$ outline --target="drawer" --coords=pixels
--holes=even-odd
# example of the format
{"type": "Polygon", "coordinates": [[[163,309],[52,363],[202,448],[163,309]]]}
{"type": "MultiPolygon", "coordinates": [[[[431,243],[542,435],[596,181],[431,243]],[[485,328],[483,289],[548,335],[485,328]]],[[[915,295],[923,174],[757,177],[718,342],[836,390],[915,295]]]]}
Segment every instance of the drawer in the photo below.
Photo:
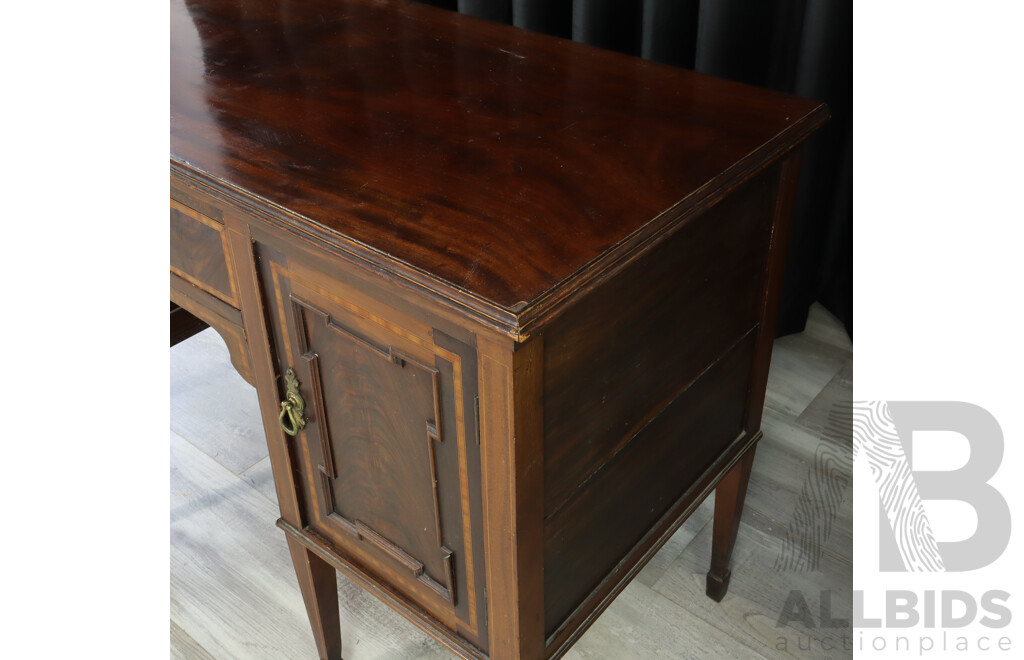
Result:
{"type": "Polygon", "coordinates": [[[170,268],[171,272],[197,287],[234,307],[239,307],[235,276],[229,253],[223,224],[172,199],[170,203],[170,268]]]}
{"type": "Polygon", "coordinates": [[[727,199],[681,225],[677,231],[624,268],[606,286],[580,300],[546,328],[544,425],[545,445],[545,516],[564,506],[620,452],[693,383],[758,323],[762,309],[777,171],[770,169],[734,190],[727,199]]]}

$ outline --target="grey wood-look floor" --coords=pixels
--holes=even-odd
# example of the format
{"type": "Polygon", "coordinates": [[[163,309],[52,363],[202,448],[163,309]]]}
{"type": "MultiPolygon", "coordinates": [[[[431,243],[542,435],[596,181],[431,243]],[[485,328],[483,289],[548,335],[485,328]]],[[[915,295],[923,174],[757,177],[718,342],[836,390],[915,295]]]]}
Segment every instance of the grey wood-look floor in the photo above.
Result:
{"type": "MultiPolygon", "coordinates": [[[[841,325],[820,307],[814,306],[805,333],[782,338],[775,343],[763,424],[764,438],[758,448],[733,562],[733,577],[728,596],[719,604],[704,596],[704,578],[710,559],[712,497],[704,503],[577,643],[565,658],[812,658],[852,658],[849,638],[852,594],[852,497],[849,472],[849,440],[830,431],[829,415],[836,405],[850,400],[852,389],[852,346],[841,325]],[[777,625],[785,607],[788,624],[777,625]]],[[[223,341],[211,329],[171,349],[170,512],[170,654],[172,659],[314,659],[317,655],[283,534],[273,525],[279,515],[255,391],[232,370],[223,341]]],[[[451,653],[343,576],[339,576],[345,660],[452,658],[451,653]]]]}

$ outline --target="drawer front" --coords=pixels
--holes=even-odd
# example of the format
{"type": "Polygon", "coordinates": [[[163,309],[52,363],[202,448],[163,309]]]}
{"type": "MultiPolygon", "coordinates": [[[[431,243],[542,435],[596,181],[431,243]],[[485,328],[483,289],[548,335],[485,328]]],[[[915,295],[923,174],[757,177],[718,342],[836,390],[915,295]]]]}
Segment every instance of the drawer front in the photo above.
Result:
{"type": "MultiPolygon", "coordinates": [[[[479,521],[479,461],[475,409],[477,383],[475,349],[410,316],[387,307],[336,281],[325,281],[314,271],[295,272],[280,255],[264,248],[261,263],[274,332],[280,375],[292,370],[304,407],[305,426],[293,439],[293,452],[302,471],[307,525],[336,548],[340,556],[354,561],[480,647],[485,646],[483,572],[472,549],[482,550],[479,521]]],[[[287,382],[281,381],[281,396],[287,398],[287,382]]]]}
{"type": "Polygon", "coordinates": [[[222,224],[172,199],[170,203],[170,271],[197,287],[234,307],[239,308],[236,284],[222,224]]]}
{"type": "Polygon", "coordinates": [[[609,282],[583,298],[546,328],[544,370],[545,516],[567,505],[580,489],[710,367],[756,325],[764,305],[763,296],[776,176],[771,170],[739,187],[732,195],[704,213],[690,219],[677,232],[624,268],[609,282]]]}

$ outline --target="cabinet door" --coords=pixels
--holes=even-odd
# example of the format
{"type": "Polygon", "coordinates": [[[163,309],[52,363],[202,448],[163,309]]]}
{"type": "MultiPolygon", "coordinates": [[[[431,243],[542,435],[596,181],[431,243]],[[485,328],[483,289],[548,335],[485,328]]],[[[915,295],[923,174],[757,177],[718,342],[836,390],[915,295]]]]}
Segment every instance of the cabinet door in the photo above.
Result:
{"type": "Polygon", "coordinates": [[[281,399],[286,401],[290,384],[303,401],[302,427],[292,441],[292,453],[302,473],[307,526],[337,549],[339,556],[369,570],[462,635],[482,642],[483,591],[482,566],[475,559],[472,548],[482,549],[479,525],[479,447],[476,437],[476,362],[475,349],[410,314],[381,303],[351,283],[335,281],[264,248],[263,279],[275,339],[281,399]]]}

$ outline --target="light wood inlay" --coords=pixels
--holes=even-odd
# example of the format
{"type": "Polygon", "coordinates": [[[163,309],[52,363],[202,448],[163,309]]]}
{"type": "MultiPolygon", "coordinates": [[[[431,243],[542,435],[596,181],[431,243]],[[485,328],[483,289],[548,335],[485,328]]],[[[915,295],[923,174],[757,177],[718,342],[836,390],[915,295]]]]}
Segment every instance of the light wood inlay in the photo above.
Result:
{"type": "MultiPolygon", "coordinates": [[[[434,350],[437,355],[452,364],[454,375],[454,395],[456,415],[456,428],[459,456],[460,489],[464,543],[467,558],[473,557],[472,528],[470,514],[470,496],[468,474],[468,464],[466,440],[462,361],[458,355],[435,344],[434,350]]],[[[474,633],[478,632],[475,572],[473,562],[467,560],[466,565],[468,598],[470,615],[469,626],[474,633]]]]}

